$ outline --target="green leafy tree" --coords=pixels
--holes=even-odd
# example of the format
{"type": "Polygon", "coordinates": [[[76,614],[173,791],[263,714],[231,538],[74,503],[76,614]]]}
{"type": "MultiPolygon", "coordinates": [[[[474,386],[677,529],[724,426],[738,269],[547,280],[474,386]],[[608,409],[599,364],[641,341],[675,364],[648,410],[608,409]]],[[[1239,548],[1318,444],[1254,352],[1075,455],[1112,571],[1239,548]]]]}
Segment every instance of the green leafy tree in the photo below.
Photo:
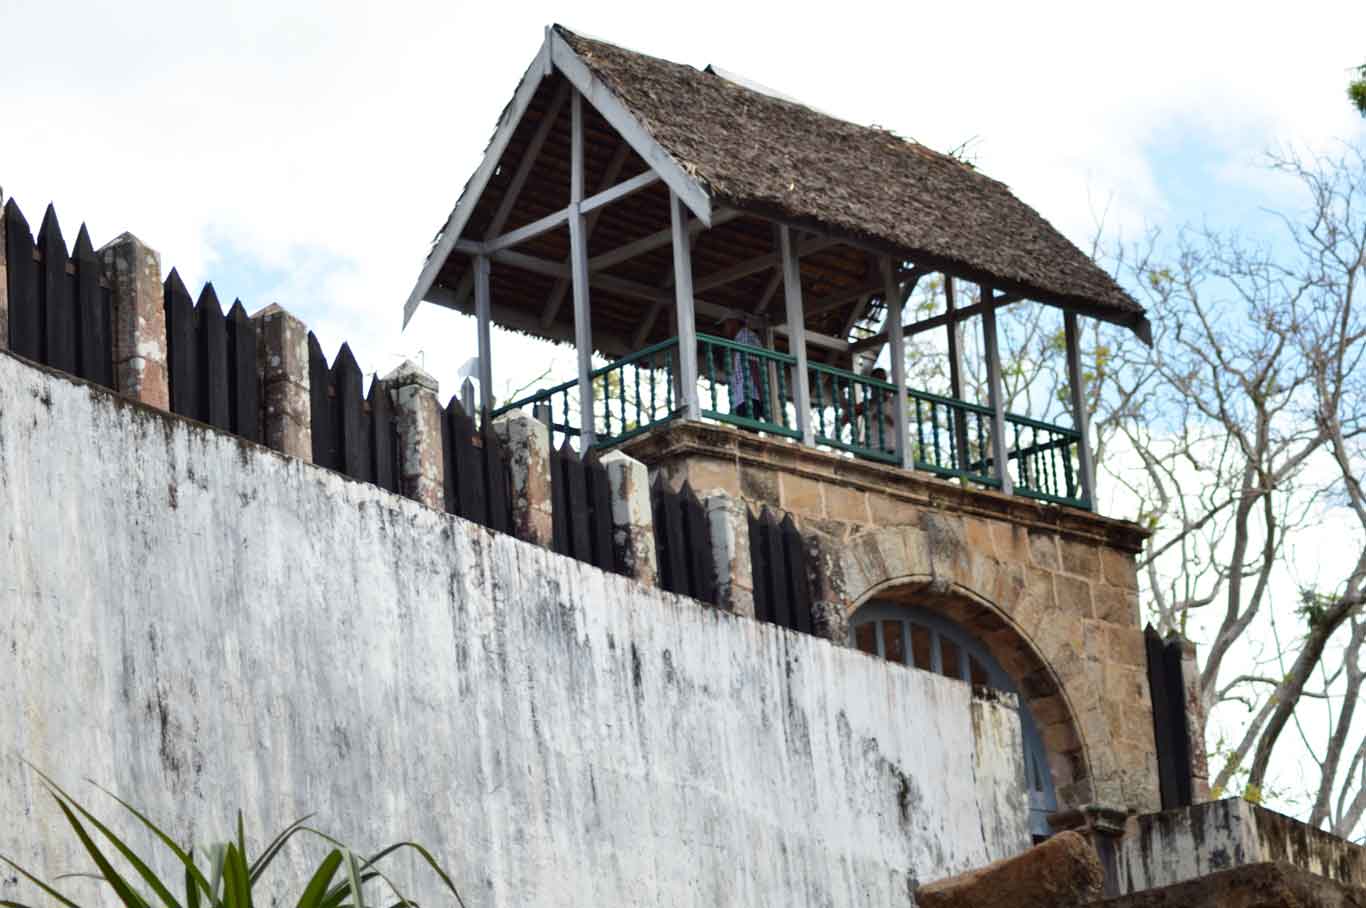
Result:
{"type": "Polygon", "coordinates": [[[1356,77],[1348,84],[1347,92],[1349,99],[1362,115],[1366,118],[1366,63],[1356,70],[1356,77]]]}

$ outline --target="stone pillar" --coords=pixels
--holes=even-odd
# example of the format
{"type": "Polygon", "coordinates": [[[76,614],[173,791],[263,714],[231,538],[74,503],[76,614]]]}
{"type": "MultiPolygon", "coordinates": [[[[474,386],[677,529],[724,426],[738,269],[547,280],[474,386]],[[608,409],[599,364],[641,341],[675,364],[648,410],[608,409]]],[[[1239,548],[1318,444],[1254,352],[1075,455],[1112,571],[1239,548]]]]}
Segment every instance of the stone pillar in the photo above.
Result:
{"type": "Polygon", "coordinates": [[[277,304],[272,304],[252,316],[256,325],[258,368],[261,377],[264,443],[273,449],[308,462],[312,461],[310,366],[307,326],[277,304]]]}
{"type": "Polygon", "coordinates": [[[1078,833],[1087,839],[1095,851],[1103,877],[1102,888],[1105,898],[1121,895],[1118,861],[1118,842],[1125,835],[1128,812],[1122,808],[1097,804],[1087,804],[1078,808],[1053,814],[1048,817],[1049,825],[1061,835],[1065,835],[1070,831],[1078,833]]]}
{"type": "Polygon", "coordinates": [[[838,556],[828,539],[813,531],[805,534],[807,557],[808,580],[812,594],[813,633],[829,640],[837,646],[850,646],[848,622],[848,600],[844,592],[844,585],[838,556]]]}
{"type": "Polygon", "coordinates": [[[159,254],[147,247],[132,234],[124,233],[103,247],[98,254],[104,274],[110,285],[112,298],[113,362],[116,390],[127,396],[163,410],[169,410],[169,391],[167,361],[167,341],[160,259],[159,254]]]}
{"type": "Polygon", "coordinates": [[[719,607],[750,618],[755,617],[754,586],[749,541],[748,510],[745,503],[723,491],[715,490],[706,495],[703,502],[707,516],[716,571],[717,603],[719,607]]]}
{"type": "Polygon", "coordinates": [[[615,548],[621,555],[626,574],[643,583],[653,586],[657,584],[658,578],[648,468],[642,463],[619,451],[611,451],[601,457],[600,462],[606,470],[611,497],[615,548]]]}
{"type": "Polygon", "coordinates": [[[1174,642],[1180,646],[1182,683],[1184,694],[1184,714],[1186,719],[1190,752],[1191,795],[1194,805],[1210,801],[1209,776],[1204,728],[1205,720],[1203,702],[1200,689],[1200,675],[1197,659],[1197,649],[1195,644],[1173,632],[1166,639],[1166,645],[1171,646],[1174,642]]]}
{"type": "Polygon", "coordinates": [[[549,548],[553,547],[553,507],[551,477],[551,452],[549,430],[546,426],[520,410],[513,410],[494,420],[494,429],[509,454],[514,534],[520,539],[549,548]]]}
{"type": "Polygon", "coordinates": [[[442,410],[438,397],[439,386],[437,380],[410,361],[406,361],[384,378],[393,396],[398,418],[401,486],[404,495],[436,510],[445,510],[445,460],[442,430],[442,410]]]}

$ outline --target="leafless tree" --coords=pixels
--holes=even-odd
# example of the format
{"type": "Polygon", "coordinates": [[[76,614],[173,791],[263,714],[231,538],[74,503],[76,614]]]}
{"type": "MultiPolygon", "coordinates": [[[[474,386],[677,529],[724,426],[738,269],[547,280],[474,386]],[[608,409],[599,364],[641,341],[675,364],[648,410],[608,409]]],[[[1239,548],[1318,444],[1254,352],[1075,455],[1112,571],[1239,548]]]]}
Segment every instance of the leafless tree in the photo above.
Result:
{"type": "Polygon", "coordinates": [[[1177,630],[1196,638],[1202,649],[1201,691],[1207,716],[1220,707],[1245,710],[1242,733],[1214,748],[1215,790],[1224,793],[1240,782],[1246,798],[1267,797],[1269,770],[1293,726],[1316,768],[1307,820],[1347,836],[1366,814],[1366,745],[1354,724],[1366,637],[1366,498],[1359,478],[1366,469],[1366,376],[1360,368],[1366,346],[1361,287],[1366,268],[1366,154],[1349,147],[1335,158],[1280,155],[1270,165],[1296,179],[1308,194],[1304,212],[1280,215],[1280,235],[1265,244],[1210,230],[1184,231],[1171,242],[1157,232],[1115,255],[1117,274],[1143,295],[1154,323],[1155,343],[1149,351],[1109,331],[1093,399],[1108,479],[1125,487],[1153,534],[1141,561],[1147,601],[1160,630],[1177,630]],[[1295,539],[1329,515],[1351,515],[1357,556],[1343,564],[1315,564],[1312,580],[1293,576],[1287,558],[1295,539]],[[1327,707],[1326,718],[1303,722],[1309,703],[1327,707]]]}

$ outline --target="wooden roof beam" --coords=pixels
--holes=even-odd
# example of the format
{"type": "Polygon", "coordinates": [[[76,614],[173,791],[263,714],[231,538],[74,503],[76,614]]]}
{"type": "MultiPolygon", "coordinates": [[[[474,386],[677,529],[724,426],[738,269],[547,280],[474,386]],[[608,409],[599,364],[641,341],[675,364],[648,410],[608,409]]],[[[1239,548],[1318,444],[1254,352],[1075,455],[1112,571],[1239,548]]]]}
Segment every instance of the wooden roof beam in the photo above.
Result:
{"type": "Polygon", "coordinates": [[[442,268],[452,252],[489,181],[540,85],[552,72],[552,34],[548,29],[546,39],[519,83],[512,100],[504,110],[480,165],[463,190],[443,229],[436,238],[417,281],[404,306],[404,326],[408,323],[413,313],[435,283],[442,268]]]}
{"type": "Polygon", "coordinates": [[[548,29],[547,44],[551,64],[563,74],[575,88],[631,146],[651,170],[655,171],[701,223],[705,228],[713,225],[713,214],[710,198],[697,180],[682,167],[654,138],[626,106],[592,71],[588,66],[554,29],[548,29]]]}

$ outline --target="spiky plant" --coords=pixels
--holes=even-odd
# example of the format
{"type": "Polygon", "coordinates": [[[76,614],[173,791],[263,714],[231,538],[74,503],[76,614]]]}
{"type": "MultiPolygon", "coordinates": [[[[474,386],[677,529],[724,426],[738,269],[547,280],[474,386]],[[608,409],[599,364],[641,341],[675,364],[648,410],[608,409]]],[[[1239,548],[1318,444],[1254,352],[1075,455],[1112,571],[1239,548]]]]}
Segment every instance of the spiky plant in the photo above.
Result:
{"type": "MultiPolygon", "coordinates": [[[[196,860],[193,847],[183,847],[128,802],[101,788],[153,834],[184,869],[183,881],[163,880],[146,862],[100,820],[40,770],[34,768],[99,872],[66,874],[49,884],[3,854],[0,859],[65,908],[82,908],[54,886],[59,879],[86,876],[108,884],[124,908],[253,908],[253,890],[288,842],[299,833],[314,836],[334,846],[314,870],[296,903],[297,908],[368,908],[366,885],[378,879],[395,897],[389,908],[417,908],[378,867],[378,863],[401,849],[413,850],[429,865],[461,908],[465,905],[451,879],[425,847],[413,842],[398,842],[367,858],[359,858],[340,842],[308,825],[310,814],[285,827],[254,859],[248,857],[242,813],[237,814],[237,840],[210,846],[205,867],[196,860]],[[133,872],[125,877],[113,866],[117,854],[133,872]]],[[[0,899],[0,908],[33,908],[21,902],[0,899]]]]}

